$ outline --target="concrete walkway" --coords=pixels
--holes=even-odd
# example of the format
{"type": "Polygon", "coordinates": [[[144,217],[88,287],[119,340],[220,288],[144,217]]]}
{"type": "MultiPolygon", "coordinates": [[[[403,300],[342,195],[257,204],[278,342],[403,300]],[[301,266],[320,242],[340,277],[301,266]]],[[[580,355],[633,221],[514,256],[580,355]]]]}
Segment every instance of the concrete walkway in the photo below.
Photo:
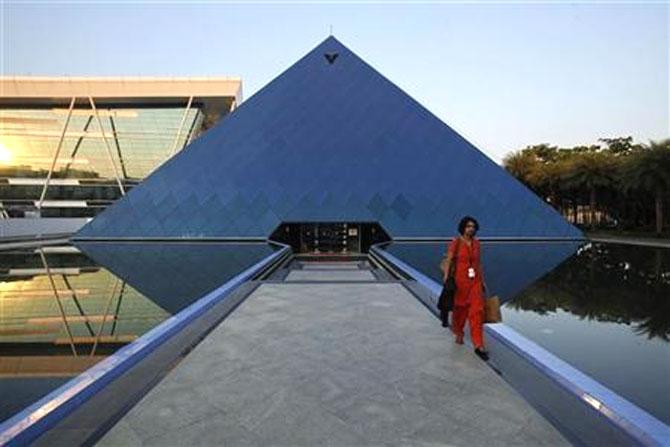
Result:
{"type": "Polygon", "coordinates": [[[411,295],[400,281],[359,282],[365,268],[325,268],[306,263],[300,271],[303,282],[270,282],[260,285],[232,315],[211,332],[195,349],[102,438],[99,445],[253,445],[312,446],[413,445],[516,446],[567,445],[561,435],[467,347],[457,346],[436,319],[411,295]],[[334,283],[326,274],[337,273],[334,283]],[[351,274],[349,282],[342,282],[347,273],[351,274]]]}
{"type": "Polygon", "coordinates": [[[592,234],[587,234],[589,239],[594,242],[603,242],[651,247],[666,248],[670,248],[670,240],[666,238],[655,238],[647,237],[649,238],[628,236],[614,236],[603,234],[594,233],[592,234]]]}

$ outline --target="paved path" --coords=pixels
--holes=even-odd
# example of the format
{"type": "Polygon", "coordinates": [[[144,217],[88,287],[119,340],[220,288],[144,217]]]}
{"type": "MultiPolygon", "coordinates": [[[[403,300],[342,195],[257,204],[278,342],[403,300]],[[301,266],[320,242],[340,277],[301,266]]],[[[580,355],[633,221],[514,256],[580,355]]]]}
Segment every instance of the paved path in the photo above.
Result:
{"type": "Polygon", "coordinates": [[[607,242],[612,243],[633,245],[664,248],[670,248],[670,240],[666,238],[657,238],[659,239],[652,238],[617,236],[613,236],[595,233],[591,235],[587,235],[591,241],[598,242],[607,242]]]}
{"type": "Polygon", "coordinates": [[[375,281],[375,276],[368,270],[352,270],[348,269],[340,270],[327,269],[327,270],[306,269],[304,270],[292,270],[285,279],[285,281],[375,281]]]}
{"type": "Polygon", "coordinates": [[[290,272],[312,273],[323,282],[264,283],[229,317],[215,329],[195,349],[102,438],[99,445],[267,445],[300,446],[418,445],[425,446],[449,445],[480,446],[511,445],[567,445],[559,433],[468,348],[455,345],[436,319],[397,281],[355,283],[365,269],[327,269],[337,273],[337,282],[331,282],[317,266],[304,264],[306,268],[290,272]],[[352,276],[352,283],[339,282],[348,271],[352,276]]]}

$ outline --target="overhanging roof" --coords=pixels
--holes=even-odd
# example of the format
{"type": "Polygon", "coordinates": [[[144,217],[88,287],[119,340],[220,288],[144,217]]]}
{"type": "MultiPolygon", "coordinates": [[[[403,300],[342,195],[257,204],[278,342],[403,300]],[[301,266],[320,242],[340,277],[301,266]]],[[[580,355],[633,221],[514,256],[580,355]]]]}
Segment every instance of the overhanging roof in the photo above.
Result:
{"type": "Polygon", "coordinates": [[[230,110],[231,103],[240,104],[242,100],[242,80],[237,77],[100,77],[59,77],[37,76],[0,76],[0,105],[5,107],[48,106],[54,107],[67,106],[72,97],[78,97],[77,104],[87,105],[89,95],[100,105],[139,107],[183,105],[190,96],[194,96],[194,102],[204,109],[213,110],[230,110]]]}

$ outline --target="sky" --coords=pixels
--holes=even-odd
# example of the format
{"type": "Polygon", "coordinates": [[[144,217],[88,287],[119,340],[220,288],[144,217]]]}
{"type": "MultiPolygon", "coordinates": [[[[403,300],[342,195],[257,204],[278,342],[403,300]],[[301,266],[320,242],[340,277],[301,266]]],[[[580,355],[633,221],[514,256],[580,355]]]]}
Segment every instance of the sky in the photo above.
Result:
{"type": "Polygon", "coordinates": [[[338,39],[498,163],[509,152],[529,145],[545,143],[565,147],[597,143],[599,138],[630,136],[642,143],[670,137],[669,42],[669,2],[645,3],[546,2],[420,3],[348,2],[311,3],[145,2],[16,2],[0,0],[0,71],[1,75],[138,76],[241,76],[244,99],[252,95],[333,32],[338,39]]]}

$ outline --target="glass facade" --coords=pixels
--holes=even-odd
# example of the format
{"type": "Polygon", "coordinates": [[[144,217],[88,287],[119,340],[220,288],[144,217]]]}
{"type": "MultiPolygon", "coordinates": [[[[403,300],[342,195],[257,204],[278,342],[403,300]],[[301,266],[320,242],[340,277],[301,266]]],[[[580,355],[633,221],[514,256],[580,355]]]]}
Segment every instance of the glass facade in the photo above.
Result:
{"type": "Polygon", "coordinates": [[[196,104],[187,109],[186,103],[144,107],[107,105],[95,102],[95,111],[87,101],[78,101],[70,114],[69,106],[49,107],[41,106],[0,108],[0,197],[3,217],[92,217],[121,196],[120,182],[125,190],[129,190],[176,152],[180,150],[204,130],[205,116],[200,106],[196,104]],[[53,170],[45,189],[52,163],[53,170]]]}

